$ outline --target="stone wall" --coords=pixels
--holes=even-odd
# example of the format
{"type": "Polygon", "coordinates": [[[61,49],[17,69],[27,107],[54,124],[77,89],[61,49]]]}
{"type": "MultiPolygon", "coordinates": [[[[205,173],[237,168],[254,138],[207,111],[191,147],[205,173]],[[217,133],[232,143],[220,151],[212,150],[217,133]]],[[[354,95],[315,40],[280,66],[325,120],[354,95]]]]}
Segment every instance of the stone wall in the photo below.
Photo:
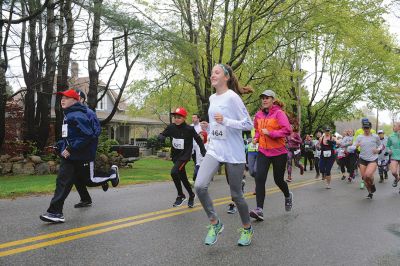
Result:
{"type": "MultiPolygon", "coordinates": [[[[27,158],[20,156],[0,155],[0,175],[36,175],[57,174],[59,167],[59,161],[54,160],[50,161],[43,161],[41,157],[37,156],[28,156],[27,158]]],[[[117,156],[109,157],[105,155],[101,154],[96,158],[95,165],[96,169],[107,171],[110,169],[111,165],[117,165],[120,167],[124,167],[128,166],[128,162],[121,156],[117,156]]]]}
{"type": "Polygon", "coordinates": [[[29,156],[26,158],[22,156],[0,155],[0,175],[33,175],[35,174],[40,175],[49,174],[53,174],[57,172],[59,167],[58,163],[55,161],[49,161],[45,162],[38,156],[29,156]]]}

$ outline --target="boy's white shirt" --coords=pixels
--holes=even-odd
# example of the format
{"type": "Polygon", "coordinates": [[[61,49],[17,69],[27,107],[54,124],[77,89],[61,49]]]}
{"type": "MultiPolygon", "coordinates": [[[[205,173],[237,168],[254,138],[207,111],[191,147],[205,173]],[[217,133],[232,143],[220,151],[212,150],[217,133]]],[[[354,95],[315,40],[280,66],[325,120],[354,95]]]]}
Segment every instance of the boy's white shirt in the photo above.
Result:
{"type": "MultiPolygon", "coordinates": [[[[198,135],[200,133],[202,129],[201,130],[201,126],[199,122],[197,125],[194,125],[192,122],[191,126],[193,126],[198,135]]],[[[195,150],[197,145],[198,148],[198,145],[194,139],[193,141],[193,145],[192,154],[196,152],[195,150]]],[[[196,155],[197,157],[197,154],[196,155]]]]}
{"type": "MultiPolygon", "coordinates": [[[[197,144],[195,148],[196,158],[196,166],[200,166],[204,158],[201,154],[201,153],[200,149],[198,145],[197,144]]],[[[208,146],[208,142],[204,144],[204,145],[207,151],[208,146]]]]}

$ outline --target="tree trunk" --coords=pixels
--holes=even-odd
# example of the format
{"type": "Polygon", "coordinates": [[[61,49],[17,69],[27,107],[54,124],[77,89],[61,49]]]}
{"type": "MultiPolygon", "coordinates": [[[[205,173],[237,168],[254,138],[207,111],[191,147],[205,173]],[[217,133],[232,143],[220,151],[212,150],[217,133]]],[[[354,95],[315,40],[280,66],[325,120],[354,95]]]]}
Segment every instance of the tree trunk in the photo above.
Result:
{"type": "Polygon", "coordinates": [[[97,100],[99,75],[96,65],[98,45],[99,45],[100,29],[101,25],[100,24],[102,4],[103,0],[94,0],[94,4],[93,11],[94,15],[93,22],[93,28],[92,39],[90,42],[90,48],[88,60],[89,81],[88,104],[89,108],[95,110],[97,104],[97,100]]]}
{"type": "MultiPolygon", "coordinates": [[[[6,88],[7,84],[5,75],[7,70],[8,63],[7,50],[7,41],[10,30],[11,24],[18,24],[22,23],[22,28],[20,52],[22,51],[21,55],[24,55],[23,50],[25,42],[26,25],[25,22],[29,20],[32,20],[36,17],[41,14],[44,9],[47,5],[49,0],[46,0],[42,6],[37,9],[30,9],[31,12],[29,16],[25,16],[26,11],[25,8],[25,3],[21,1],[21,11],[22,17],[16,20],[12,20],[12,16],[14,13],[14,6],[16,1],[12,0],[10,5],[10,10],[8,11],[9,17],[8,19],[3,19],[2,10],[0,10],[0,30],[1,28],[0,37],[0,149],[4,143],[5,133],[5,107],[7,99],[7,93],[6,88]],[[3,30],[3,26],[7,23],[7,27],[3,30]],[[4,58],[2,58],[2,54],[4,54],[4,58]],[[3,39],[3,32],[4,34],[4,42],[3,39]]],[[[25,77],[27,77],[28,71],[27,73],[25,62],[25,58],[21,58],[21,62],[23,63],[22,68],[25,77]]],[[[3,7],[4,1],[0,0],[0,6],[3,7]]],[[[40,5],[40,1],[37,1],[37,4],[40,5]]],[[[37,5],[32,5],[33,8],[37,5]]]]}
{"type": "Polygon", "coordinates": [[[52,96],[54,84],[54,79],[56,67],[56,61],[55,54],[57,46],[55,28],[54,5],[53,0],[50,0],[47,10],[47,28],[45,45],[46,71],[43,86],[43,90],[41,95],[38,100],[38,113],[40,113],[40,119],[38,129],[37,148],[42,151],[46,144],[49,136],[51,103],[52,96]]]}
{"type": "MultiPolygon", "coordinates": [[[[2,55],[4,50],[4,56],[5,58],[7,52],[6,48],[3,44],[3,29],[4,23],[0,23],[0,151],[4,142],[5,134],[5,116],[6,94],[6,84],[7,86],[6,79],[7,64],[4,60],[2,55]]],[[[4,16],[3,15],[2,8],[0,11],[0,17],[4,16]]],[[[0,0],[0,6],[3,6],[3,0],[0,0]]]]}
{"type": "MultiPolygon", "coordinates": [[[[39,66],[39,62],[36,38],[37,36],[36,28],[37,26],[37,18],[32,18],[34,19],[29,20],[28,35],[29,53],[29,67],[27,71],[25,61],[23,58],[26,57],[24,48],[25,42],[24,38],[21,38],[20,54],[21,58],[21,63],[23,64],[24,74],[24,80],[26,85],[27,91],[25,98],[24,121],[24,140],[34,142],[37,135],[35,131],[35,95],[39,90],[40,86],[39,73],[40,71],[39,66]]],[[[28,1],[29,10],[35,10],[35,3],[32,1],[28,1]]],[[[23,36],[25,36],[25,32],[23,31],[23,36]]]]}
{"type": "MultiPolygon", "coordinates": [[[[7,66],[4,59],[0,57],[0,151],[3,144],[4,144],[5,132],[5,116],[6,96],[6,77],[5,77],[7,66]]],[[[0,34],[0,44],[2,41],[2,37],[0,34]]]]}
{"type": "MultiPolygon", "coordinates": [[[[60,10],[59,33],[58,37],[59,55],[59,62],[57,70],[57,91],[64,91],[68,89],[68,69],[70,60],[70,56],[72,48],[74,44],[74,22],[72,18],[71,7],[71,0],[60,0],[60,10]],[[65,32],[67,35],[67,40],[64,45],[63,38],[65,32]],[[64,20],[66,24],[66,33],[64,30],[64,20]]],[[[61,127],[63,119],[63,115],[62,110],[60,105],[60,101],[61,97],[57,96],[55,105],[56,119],[55,130],[56,140],[59,140],[61,137],[61,127]]]]}

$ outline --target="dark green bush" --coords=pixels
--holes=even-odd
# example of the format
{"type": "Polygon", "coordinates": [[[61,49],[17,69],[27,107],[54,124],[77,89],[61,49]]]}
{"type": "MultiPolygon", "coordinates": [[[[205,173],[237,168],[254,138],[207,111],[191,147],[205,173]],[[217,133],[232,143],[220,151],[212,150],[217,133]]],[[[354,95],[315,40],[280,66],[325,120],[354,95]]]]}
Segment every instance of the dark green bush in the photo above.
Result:
{"type": "Polygon", "coordinates": [[[100,134],[99,141],[97,150],[97,154],[113,155],[113,152],[110,152],[112,144],[113,145],[119,145],[118,141],[114,140],[108,138],[107,132],[104,130],[103,129],[101,136],[100,134]]]}
{"type": "Polygon", "coordinates": [[[165,143],[163,143],[158,140],[158,136],[153,136],[155,137],[148,138],[147,141],[147,148],[154,148],[155,150],[159,150],[163,148],[171,147],[171,143],[170,138],[166,138],[165,143]]]}

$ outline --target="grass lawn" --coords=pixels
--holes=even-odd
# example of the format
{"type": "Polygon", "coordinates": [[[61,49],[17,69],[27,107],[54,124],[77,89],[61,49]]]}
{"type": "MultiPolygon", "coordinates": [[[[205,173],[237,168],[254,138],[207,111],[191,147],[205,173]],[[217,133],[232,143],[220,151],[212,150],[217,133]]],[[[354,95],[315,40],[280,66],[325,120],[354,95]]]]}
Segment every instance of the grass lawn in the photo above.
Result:
{"type": "MultiPolygon", "coordinates": [[[[120,169],[120,185],[124,185],[140,183],[163,181],[171,180],[170,174],[170,170],[172,167],[172,162],[162,159],[151,157],[143,158],[133,164],[133,168],[126,168],[120,169]]],[[[48,175],[38,176],[31,175],[27,176],[0,176],[0,198],[13,198],[11,197],[43,193],[50,193],[54,192],[55,186],[56,175],[48,175]]],[[[186,167],[186,170],[190,179],[192,178],[193,168],[193,162],[189,162],[186,167]]]]}

